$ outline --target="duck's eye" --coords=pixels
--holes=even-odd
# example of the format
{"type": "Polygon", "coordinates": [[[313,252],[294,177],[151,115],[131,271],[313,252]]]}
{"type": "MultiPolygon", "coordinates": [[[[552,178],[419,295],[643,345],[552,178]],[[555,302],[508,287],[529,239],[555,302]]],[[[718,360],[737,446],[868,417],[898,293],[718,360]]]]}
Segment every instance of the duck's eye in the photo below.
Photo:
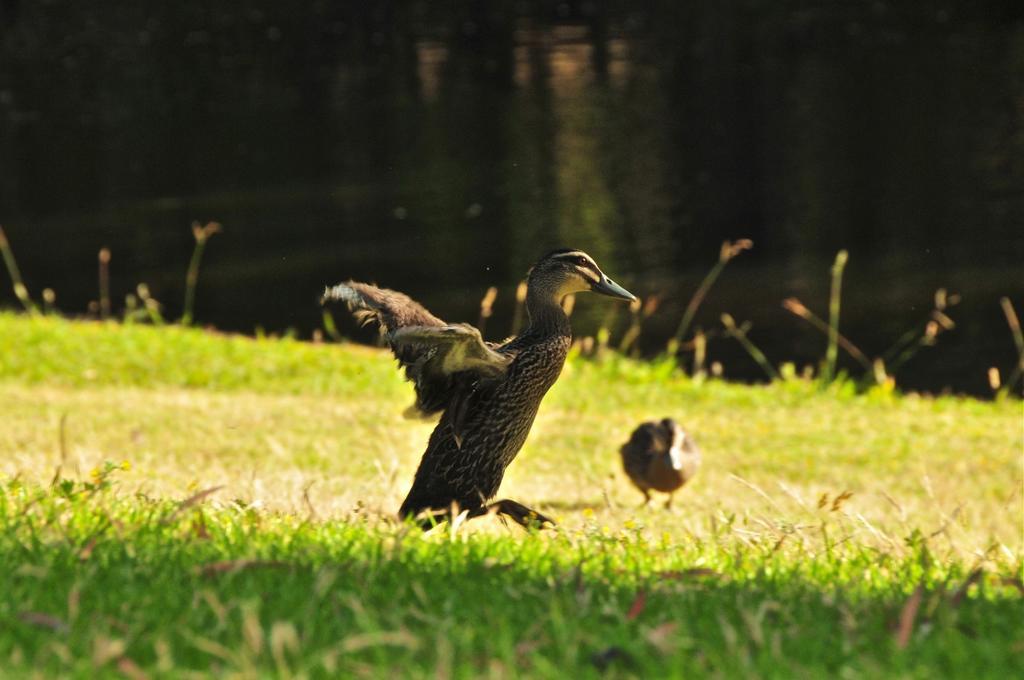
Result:
{"type": "Polygon", "coordinates": [[[587,259],[581,256],[576,258],[576,263],[577,265],[585,267],[589,265],[589,263],[587,259]]]}

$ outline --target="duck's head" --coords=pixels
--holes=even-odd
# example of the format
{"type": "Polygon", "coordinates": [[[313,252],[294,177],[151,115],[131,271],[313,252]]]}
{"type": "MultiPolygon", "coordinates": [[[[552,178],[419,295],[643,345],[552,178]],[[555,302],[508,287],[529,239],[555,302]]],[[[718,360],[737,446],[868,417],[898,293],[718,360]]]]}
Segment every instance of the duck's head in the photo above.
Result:
{"type": "Polygon", "coordinates": [[[632,301],[636,299],[634,295],[607,277],[592,258],[583,251],[574,249],[561,249],[550,252],[538,261],[530,271],[527,283],[531,291],[559,301],[567,295],[579,292],[591,291],[611,297],[632,301]]]}

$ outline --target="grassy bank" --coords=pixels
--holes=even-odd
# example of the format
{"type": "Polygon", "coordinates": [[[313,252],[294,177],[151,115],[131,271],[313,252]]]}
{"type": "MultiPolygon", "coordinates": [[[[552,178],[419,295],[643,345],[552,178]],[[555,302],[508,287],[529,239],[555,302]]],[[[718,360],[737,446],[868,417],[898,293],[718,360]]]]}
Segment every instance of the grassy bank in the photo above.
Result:
{"type": "Polygon", "coordinates": [[[1021,604],[1022,403],[900,396],[881,390],[857,397],[840,386],[826,392],[797,379],[759,387],[693,382],[660,364],[571,361],[544,405],[528,444],[507,474],[502,492],[561,520],[559,531],[533,535],[488,519],[422,536],[391,524],[432,425],[400,417],[412,397],[387,354],[366,348],[226,337],[194,330],[78,323],[0,314],[0,473],[0,578],[13,585],[0,596],[0,665],[26,673],[33,668],[90,675],[98,668],[110,673],[374,674],[405,669],[415,675],[595,675],[734,674],[832,676],[971,674],[1004,677],[1022,665],[1021,604]],[[620,471],[616,450],[638,421],[668,415],[678,417],[706,450],[704,468],[671,509],[642,507],[620,471]],[[177,503],[213,486],[219,489],[183,508],[177,503]]]}

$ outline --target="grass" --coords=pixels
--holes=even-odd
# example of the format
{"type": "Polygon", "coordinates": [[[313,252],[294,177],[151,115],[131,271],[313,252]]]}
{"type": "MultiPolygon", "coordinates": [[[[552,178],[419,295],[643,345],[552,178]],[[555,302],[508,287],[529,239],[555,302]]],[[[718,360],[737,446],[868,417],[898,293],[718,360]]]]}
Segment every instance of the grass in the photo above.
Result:
{"type": "Polygon", "coordinates": [[[687,379],[667,363],[571,360],[545,403],[527,445],[506,476],[502,492],[561,520],[559,530],[530,534],[488,518],[422,535],[390,521],[409,483],[432,425],[399,416],[413,396],[386,353],[361,347],[226,336],[186,328],[68,322],[51,317],[0,315],[0,580],[0,668],[13,675],[208,676],[593,676],[1010,677],[1024,666],[1022,575],[1022,402],[902,396],[883,386],[858,395],[847,382],[823,390],[784,371],[782,381],[755,387],[687,379]],[[620,472],[616,449],[640,420],[667,415],[678,417],[705,450],[705,466],[669,512],[641,501],[620,472]]]}

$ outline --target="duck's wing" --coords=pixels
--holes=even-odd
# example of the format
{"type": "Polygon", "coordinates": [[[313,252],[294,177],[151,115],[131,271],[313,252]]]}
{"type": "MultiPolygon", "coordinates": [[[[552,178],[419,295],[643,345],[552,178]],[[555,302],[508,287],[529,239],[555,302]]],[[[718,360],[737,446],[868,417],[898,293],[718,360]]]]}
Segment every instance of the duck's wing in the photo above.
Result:
{"type": "Polygon", "coordinates": [[[406,374],[416,385],[418,410],[425,414],[435,413],[454,405],[456,410],[454,422],[462,422],[458,411],[467,409],[473,396],[485,389],[506,373],[513,356],[495,351],[492,347],[483,341],[478,330],[467,324],[451,324],[442,326],[412,326],[399,329],[389,337],[393,353],[403,362],[408,362],[406,374]]]}
{"type": "Polygon", "coordinates": [[[382,333],[387,335],[407,326],[444,326],[445,322],[432,314],[421,305],[403,293],[360,282],[349,281],[326,289],[321,299],[321,304],[336,301],[344,302],[359,322],[364,324],[377,323],[382,333]]]}
{"type": "Polygon", "coordinates": [[[386,337],[394,355],[404,369],[407,378],[414,383],[417,396],[415,411],[428,415],[442,411],[480,383],[487,383],[505,372],[513,356],[497,352],[481,338],[478,330],[466,324],[447,324],[403,293],[352,281],[326,289],[322,302],[344,301],[357,319],[363,323],[376,323],[386,337]]]}
{"type": "Polygon", "coordinates": [[[422,357],[425,368],[429,364],[429,370],[448,375],[467,371],[485,378],[492,378],[504,374],[511,360],[511,355],[500,353],[494,350],[492,345],[483,341],[478,329],[468,324],[451,324],[440,326],[413,326],[401,328],[391,335],[390,340],[396,350],[408,351],[422,357]]]}

